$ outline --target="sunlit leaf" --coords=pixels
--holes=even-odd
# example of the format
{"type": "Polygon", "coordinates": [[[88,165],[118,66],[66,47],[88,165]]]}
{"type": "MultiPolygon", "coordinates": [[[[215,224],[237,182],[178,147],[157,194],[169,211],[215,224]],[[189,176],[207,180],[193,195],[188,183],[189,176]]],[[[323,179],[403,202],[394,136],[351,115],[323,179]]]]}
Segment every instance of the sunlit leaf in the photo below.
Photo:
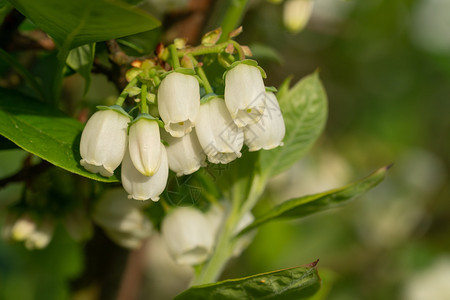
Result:
{"type": "Polygon", "coordinates": [[[89,90],[91,79],[91,71],[94,59],[95,53],[95,43],[91,44],[87,44],[76,48],[70,51],[66,61],[67,65],[71,68],[77,72],[83,77],[85,81],[85,85],[84,92],[85,93],[89,90]]]}
{"type": "Polygon", "coordinates": [[[10,0],[11,3],[23,14],[51,36],[60,47],[71,49],[85,44],[112,39],[150,30],[160,25],[160,22],[147,13],[127,3],[117,0],[66,0],[62,1],[58,0],[10,0]]]}
{"type": "Polygon", "coordinates": [[[271,221],[283,219],[294,219],[304,217],[311,214],[340,206],[369,190],[374,187],[383,180],[389,167],[384,167],[379,169],[367,177],[363,179],[343,187],[325,192],[292,199],[284,202],[271,209],[265,214],[259,217],[251,224],[242,230],[239,234],[240,235],[266,223],[271,221]]]}
{"type": "Polygon", "coordinates": [[[192,287],[175,297],[174,300],[214,300],[237,299],[241,300],[260,299],[282,299],[286,300],[293,299],[307,299],[319,290],[321,281],[316,268],[317,261],[313,263],[305,266],[264,273],[238,279],[232,279],[210,284],[192,287]]]}

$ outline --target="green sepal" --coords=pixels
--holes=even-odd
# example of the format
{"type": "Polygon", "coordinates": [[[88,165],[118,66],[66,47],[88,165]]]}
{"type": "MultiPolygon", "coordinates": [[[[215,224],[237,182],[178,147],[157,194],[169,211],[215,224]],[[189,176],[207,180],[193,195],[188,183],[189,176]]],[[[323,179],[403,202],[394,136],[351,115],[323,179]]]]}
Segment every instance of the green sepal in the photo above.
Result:
{"type": "Polygon", "coordinates": [[[244,64],[258,68],[261,73],[261,75],[264,79],[267,78],[266,72],[258,65],[257,61],[250,59],[243,59],[245,60],[241,60],[233,62],[227,69],[224,73],[223,75],[223,79],[225,79],[226,73],[232,69],[233,68],[240,64],[244,64]]]}
{"type": "Polygon", "coordinates": [[[224,97],[220,95],[218,95],[214,93],[210,93],[205,95],[200,99],[200,103],[201,105],[206,103],[210,101],[215,98],[225,99],[224,98],[224,97]]]}
{"type": "Polygon", "coordinates": [[[270,92],[275,93],[277,92],[277,88],[273,86],[266,86],[265,89],[266,92],[270,92]]]}
{"type": "Polygon", "coordinates": [[[159,119],[154,117],[147,113],[141,113],[133,120],[129,123],[129,127],[131,126],[138,121],[142,119],[145,119],[150,121],[154,121],[158,122],[158,126],[160,121],[162,123],[159,119]]]}
{"type": "Polygon", "coordinates": [[[95,107],[99,110],[112,110],[117,112],[123,115],[128,117],[131,121],[133,119],[122,107],[118,105],[106,106],[104,106],[100,105],[95,107]]]}
{"type": "Polygon", "coordinates": [[[182,67],[166,72],[160,75],[160,78],[163,79],[170,74],[175,72],[186,75],[196,75],[195,70],[189,68],[185,68],[182,67]]]}
{"type": "Polygon", "coordinates": [[[170,146],[168,142],[162,139],[160,140],[163,145],[167,147],[170,146]]]}

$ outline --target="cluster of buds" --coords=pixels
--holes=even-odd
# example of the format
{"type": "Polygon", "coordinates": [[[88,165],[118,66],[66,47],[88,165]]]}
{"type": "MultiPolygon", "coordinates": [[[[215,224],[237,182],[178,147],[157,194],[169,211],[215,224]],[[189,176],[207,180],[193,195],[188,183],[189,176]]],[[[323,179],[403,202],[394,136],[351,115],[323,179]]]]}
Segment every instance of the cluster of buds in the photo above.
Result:
{"type": "Polygon", "coordinates": [[[221,30],[205,35],[201,46],[189,48],[179,41],[167,48],[159,47],[158,58],[135,62],[127,74],[128,85],[119,98],[116,105],[109,107],[103,107],[90,118],[82,134],[80,144],[81,164],[89,171],[106,176],[112,176],[116,168],[122,163],[121,178],[124,188],[132,199],[158,201],[160,195],[164,190],[167,183],[169,168],[179,176],[191,174],[206,164],[206,160],[214,164],[226,164],[240,157],[244,143],[250,151],[268,150],[281,145],[285,132],[285,126],[278,102],[274,94],[266,89],[263,80],[265,73],[254,60],[245,59],[245,53],[250,54],[247,48],[230,39],[238,33],[234,32],[227,42],[216,44],[221,30]],[[206,53],[216,53],[220,63],[226,67],[224,75],[224,87],[217,86],[215,90],[224,90],[224,95],[215,95],[203,69],[203,63],[199,63],[194,56],[206,53]],[[134,118],[121,107],[127,96],[134,97],[139,106],[140,113],[134,118]],[[239,55],[239,60],[234,57],[235,52],[239,55]]]}
{"type": "Polygon", "coordinates": [[[17,218],[8,217],[2,232],[3,237],[7,240],[24,241],[25,247],[29,250],[45,248],[51,240],[54,230],[54,224],[50,218],[45,218],[39,221],[28,214],[25,214],[17,218]]]}

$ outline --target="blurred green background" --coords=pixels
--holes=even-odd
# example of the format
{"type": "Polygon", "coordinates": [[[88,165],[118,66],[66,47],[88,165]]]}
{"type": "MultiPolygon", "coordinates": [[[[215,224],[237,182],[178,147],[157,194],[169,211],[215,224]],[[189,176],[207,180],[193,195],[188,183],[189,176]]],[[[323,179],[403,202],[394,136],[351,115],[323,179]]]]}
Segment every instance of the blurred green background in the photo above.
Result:
{"type": "MultiPolygon", "coordinates": [[[[293,75],[293,82],[318,69],[329,98],[329,118],[324,134],[308,156],[287,172],[273,179],[264,199],[255,209],[255,214],[264,213],[271,205],[293,197],[334,188],[364,176],[382,165],[394,164],[385,181],[365,196],[344,207],[295,222],[269,224],[261,228],[253,243],[239,258],[232,261],[222,278],[238,277],[305,264],[320,258],[319,271],[323,279],[323,288],[316,299],[449,299],[450,263],[450,190],[448,178],[450,167],[450,13],[450,2],[446,0],[372,0],[368,1],[316,0],[311,20],[305,30],[297,34],[288,33],[283,24],[283,3],[275,4],[263,1],[250,1],[249,9],[243,21],[244,32],[237,40],[251,47],[256,58],[268,73],[267,85],[279,86],[288,75],[293,75]]],[[[20,244],[11,244],[0,240],[0,299],[68,299],[69,280],[77,277],[83,267],[82,247],[71,240],[63,228],[59,228],[47,249],[29,252],[20,244]]],[[[94,76],[90,92],[82,100],[94,104],[115,95],[114,87],[101,76],[94,76]]],[[[0,150],[0,176],[4,177],[17,171],[25,155],[21,150],[0,150]]],[[[10,185],[0,191],[1,210],[20,194],[20,186],[10,185]]],[[[65,91],[74,98],[81,98],[80,78],[74,77],[65,91]]]]}

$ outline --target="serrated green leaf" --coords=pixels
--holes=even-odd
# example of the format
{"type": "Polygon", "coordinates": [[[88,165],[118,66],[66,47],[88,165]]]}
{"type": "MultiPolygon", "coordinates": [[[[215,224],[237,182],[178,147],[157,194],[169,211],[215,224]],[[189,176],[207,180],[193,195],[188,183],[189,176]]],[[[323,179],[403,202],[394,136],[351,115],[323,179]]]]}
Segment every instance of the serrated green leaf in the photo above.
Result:
{"type": "Polygon", "coordinates": [[[0,89],[0,130],[0,134],[13,142],[25,150],[32,153],[45,160],[68,171],[96,180],[106,182],[111,182],[118,181],[117,175],[107,178],[86,171],[79,163],[80,160],[79,145],[83,124],[48,105],[12,90],[0,89]]]}
{"type": "Polygon", "coordinates": [[[304,266],[265,273],[255,275],[243,278],[227,280],[215,283],[197,286],[192,287],[175,297],[174,300],[226,300],[237,299],[241,300],[260,299],[278,299],[291,300],[304,299],[308,298],[318,291],[320,287],[321,281],[316,268],[317,262],[304,266]]]}
{"type": "Polygon", "coordinates": [[[306,77],[300,81],[291,89],[279,98],[279,102],[286,126],[286,132],[284,140],[284,146],[267,151],[265,150],[261,151],[260,160],[260,166],[262,175],[267,178],[274,175],[278,174],[287,169],[300,159],[320,136],[326,122],[327,112],[327,99],[325,91],[316,72],[306,77]]]}
{"type": "Polygon", "coordinates": [[[66,48],[71,49],[85,44],[112,39],[150,30],[160,25],[160,22],[145,12],[125,2],[118,0],[38,0],[10,0],[11,4],[40,28],[49,34],[61,48],[66,48]]]}
{"type": "Polygon", "coordinates": [[[340,206],[364,193],[374,187],[383,180],[389,167],[383,167],[361,180],[340,188],[321,193],[295,198],[284,202],[273,208],[267,213],[258,218],[251,224],[242,230],[238,235],[241,235],[257,227],[270,221],[284,219],[291,219],[304,217],[311,214],[340,206]]]}
{"type": "Polygon", "coordinates": [[[95,55],[95,42],[90,44],[83,45],[71,50],[68,55],[66,62],[68,66],[80,74],[84,78],[85,82],[84,94],[86,94],[89,89],[91,81],[91,71],[95,55]]]}

